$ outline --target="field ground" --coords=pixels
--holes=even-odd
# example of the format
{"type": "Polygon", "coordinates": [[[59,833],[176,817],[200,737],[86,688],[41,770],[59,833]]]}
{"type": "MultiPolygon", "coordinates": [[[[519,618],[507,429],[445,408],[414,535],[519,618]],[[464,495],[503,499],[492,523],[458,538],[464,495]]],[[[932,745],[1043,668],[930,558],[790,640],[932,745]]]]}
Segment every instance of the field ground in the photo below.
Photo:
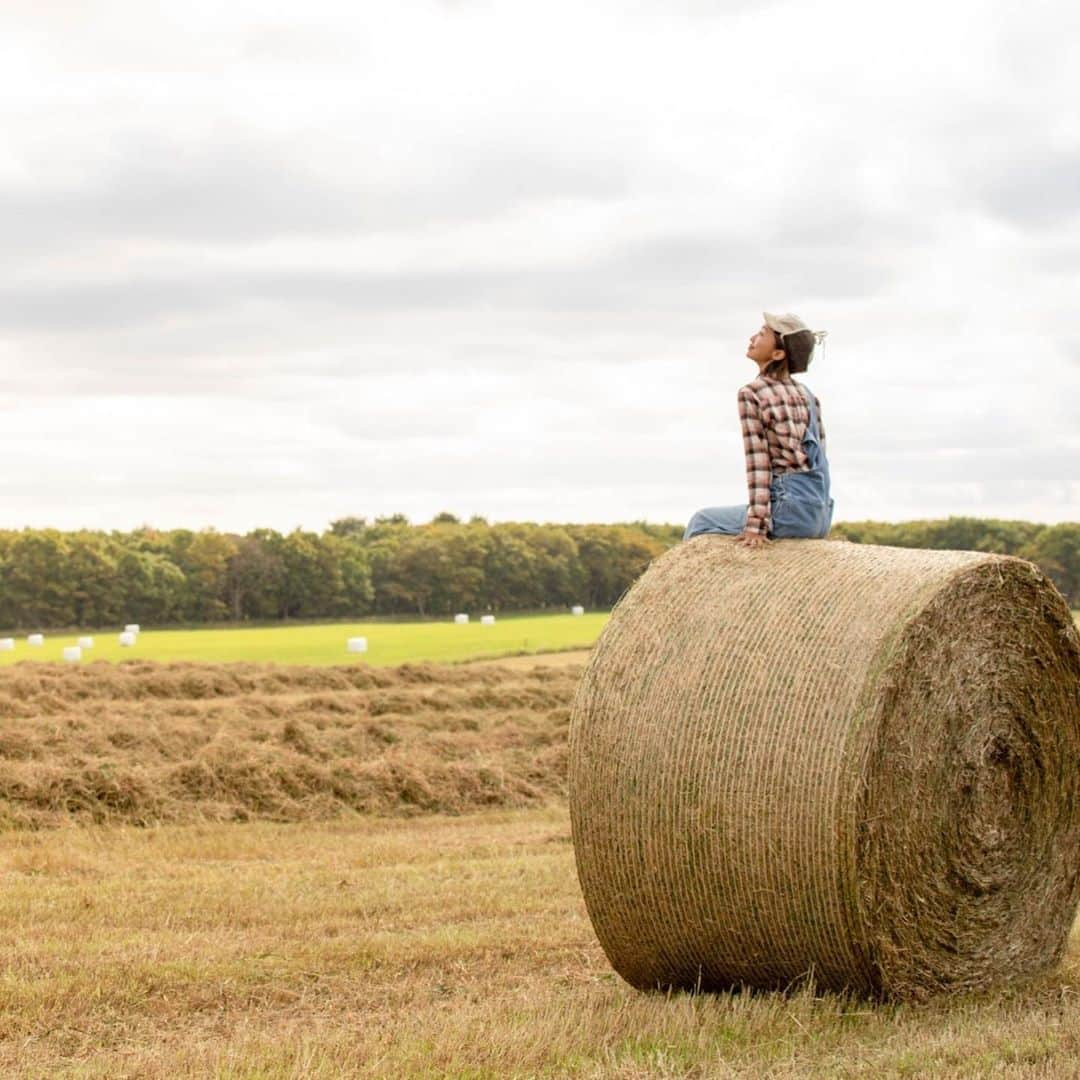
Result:
{"type": "Polygon", "coordinates": [[[782,994],[652,995],[633,992],[611,971],[591,930],[576,881],[565,796],[568,710],[586,652],[448,666],[288,666],[245,664],[20,664],[0,673],[0,1076],[293,1078],[353,1076],[554,1077],[1080,1077],[1080,939],[1075,932],[1063,966],[1038,980],[988,995],[897,1007],[817,994],[808,986],[782,994]]]}
{"type": "MultiPolygon", "coordinates": [[[[94,633],[94,648],[84,653],[84,663],[99,660],[117,661],[130,659],[216,663],[233,662],[328,665],[363,662],[377,667],[422,661],[447,663],[476,658],[588,648],[594,643],[609,615],[604,612],[575,617],[570,614],[498,616],[495,626],[481,626],[477,619],[462,627],[449,622],[382,622],[343,624],[289,625],[253,628],[142,631],[134,648],[119,645],[118,632],[94,633]],[[345,650],[348,637],[367,637],[368,653],[352,655],[345,650]]],[[[0,667],[26,660],[60,662],[64,646],[76,645],[79,634],[47,635],[43,647],[28,646],[25,634],[17,638],[13,652],[0,652],[0,667]]]]}
{"type": "Polygon", "coordinates": [[[1074,938],[1063,968],[1032,984],[1001,993],[914,1006],[882,1006],[798,989],[788,994],[666,995],[636,993],[614,976],[596,943],[577,887],[564,805],[529,810],[401,820],[363,818],[327,823],[88,828],[0,834],[0,924],[5,962],[0,982],[0,1072],[6,1076],[153,1077],[519,1076],[656,1077],[772,1076],[1075,1077],[1080,1056],[1080,941],[1074,938]]]}

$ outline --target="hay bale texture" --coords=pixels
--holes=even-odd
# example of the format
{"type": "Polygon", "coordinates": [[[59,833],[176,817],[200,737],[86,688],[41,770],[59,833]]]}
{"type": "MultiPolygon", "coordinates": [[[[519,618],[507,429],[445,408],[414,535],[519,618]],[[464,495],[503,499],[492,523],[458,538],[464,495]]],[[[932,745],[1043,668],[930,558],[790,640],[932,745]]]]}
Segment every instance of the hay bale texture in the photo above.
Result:
{"type": "Polygon", "coordinates": [[[825,541],[781,541],[752,552],[721,536],[701,536],[659,557],[617,606],[584,674],[572,713],[569,772],[572,827],[580,883],[598,937],[614,968],[636,987],[782,987],[811,973],[819,987],[898,998],[980,988],[1043,970],[1060,959],[1075,914],[1080,886],[1080,642],[1069,609],[1050,581],[1026,560],[978,553],[911,550],[825,541]]]}

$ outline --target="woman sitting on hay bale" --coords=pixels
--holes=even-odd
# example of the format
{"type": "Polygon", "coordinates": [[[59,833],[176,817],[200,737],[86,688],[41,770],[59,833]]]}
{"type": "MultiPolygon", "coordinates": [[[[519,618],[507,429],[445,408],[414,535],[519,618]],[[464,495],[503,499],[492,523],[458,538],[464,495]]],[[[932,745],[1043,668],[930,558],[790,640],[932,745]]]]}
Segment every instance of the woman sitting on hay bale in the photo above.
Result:
{"type": "Polygon", "coordinates": [[[790,376],[807,370],[815,348],[825,337],[825,331],[811,331],[802,320],[792,314],[776,315],[765,312],[763,326],[751,337],[746,356],[758,363],[759,376],[739,390],[738,399],[746,461],[750,505],[705,508],[694,514],[684,533],[684,541],[704,533],[739,535],[738,543],[755,549],[771,538],[822,538],[830,531],[833,507],[824,433],[820,419],[820,404],[809,388],[796,383],[790,376]]]}

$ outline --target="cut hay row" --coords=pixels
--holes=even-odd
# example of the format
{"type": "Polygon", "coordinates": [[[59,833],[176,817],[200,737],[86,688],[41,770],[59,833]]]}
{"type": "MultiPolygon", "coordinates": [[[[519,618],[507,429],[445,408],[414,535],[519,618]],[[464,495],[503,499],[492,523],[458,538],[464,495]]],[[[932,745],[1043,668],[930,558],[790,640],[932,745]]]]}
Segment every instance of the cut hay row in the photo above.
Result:
{"type": "Polygon", "coordinates": [[[343,813],[409,814],[537,805],[565,797],[567,710],[581,667],[505,669],[497,665],[320,668],[132,662],[120,665],[24,665],[0,673],[0,827],[42,828],[82,821],[145,824],[207,820],[295,820],[332,818],[343,813]]]}

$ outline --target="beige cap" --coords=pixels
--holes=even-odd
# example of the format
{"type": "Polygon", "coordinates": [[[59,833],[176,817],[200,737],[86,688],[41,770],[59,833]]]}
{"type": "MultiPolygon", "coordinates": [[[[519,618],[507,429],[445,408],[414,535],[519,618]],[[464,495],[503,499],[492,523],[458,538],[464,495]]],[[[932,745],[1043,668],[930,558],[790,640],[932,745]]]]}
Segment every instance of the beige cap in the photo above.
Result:
{"type": "Polygon", "coordinates": [[[808,331],[813,334],[816,344],[820,345],[827,335],[827,331],[811,331],[805,322],[797,316],[791,313],[779,314],[763,312],[764,324],[775,331],[781,338],[799,331],[808,331]]]}

